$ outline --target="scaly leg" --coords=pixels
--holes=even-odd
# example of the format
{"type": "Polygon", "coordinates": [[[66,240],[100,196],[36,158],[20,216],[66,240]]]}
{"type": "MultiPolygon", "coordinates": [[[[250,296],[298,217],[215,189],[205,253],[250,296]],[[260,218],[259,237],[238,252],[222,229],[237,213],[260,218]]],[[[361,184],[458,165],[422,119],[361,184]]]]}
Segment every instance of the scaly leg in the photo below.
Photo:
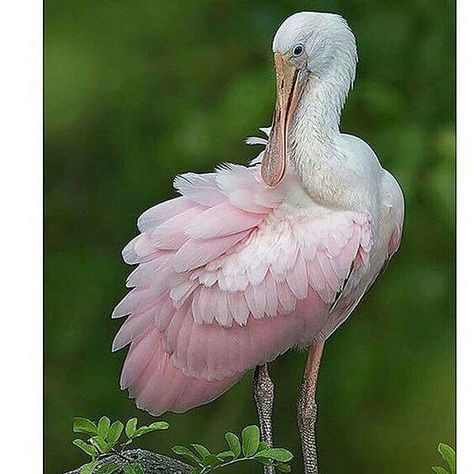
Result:
{"type": "MultiPolygon", "coordinates": [[[[254,373],[253,388],[259,423],[263,441],[271,448],[273,444],[272,427],[272,418],[274,395],[274,385],[270,377],[267,364],[263,365],[257,366],[254,373]]],[[[272,466],[264,466],[264,474],[275,474],[275,468],[272,466]]]]}
{"type": "Polygon", "coordinates": [[[309,349],[298,405],[298,424],[302,446],[304,470],[304,474],[318,474],[317,450],[316,435],[316,421],[317,415],[316,392],[319,369],[324,345],[324,341],[314,341],[309,349]]]}

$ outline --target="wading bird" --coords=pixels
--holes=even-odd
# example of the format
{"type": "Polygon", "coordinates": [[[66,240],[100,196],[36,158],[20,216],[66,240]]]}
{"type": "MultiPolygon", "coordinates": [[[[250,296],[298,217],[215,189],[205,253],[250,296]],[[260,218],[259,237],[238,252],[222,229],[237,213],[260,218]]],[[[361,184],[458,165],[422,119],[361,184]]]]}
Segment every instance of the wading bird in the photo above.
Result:
{"type": "MultiPolygon", "coordinates": [[[[402,192],[393,176],[382,168],[372,149],[359,138],[339,132],[340,113],[355,77],[357,55],[355,39],[345,20],[336,14],[304,12],[290,16],[278,29],[273,42],[277,95],[273,121],[266,138],[252,138],[248,142],[266,145],[264,150],[249,167],[225,163],[212,173],[178,175],[173,184],[181,196],[152,207],[137,220],[140,233],[122,252],[125,262],[138,265],[126,282],[132,289],[114,310],[113,318],[128,316],[113,342],[114,351],[130,344],[121,378],[121,387],[127,388],[139,407],[156,416],[167,411],[182,412],[214,400],[236,383],[248,369],[255,368],[254,393],[264,441],[272,445],[273,386],[266,364],[295,345],[309,349],[298,406],[298,424],[301,436],[305,474],[317,473],[315,424],[316,420],[316,383],[324,342],[348,317],[400,245],[404,208],[402,192]]],[[[274,472],[272,467],[265,467],[267,473],[274,472]]]]}

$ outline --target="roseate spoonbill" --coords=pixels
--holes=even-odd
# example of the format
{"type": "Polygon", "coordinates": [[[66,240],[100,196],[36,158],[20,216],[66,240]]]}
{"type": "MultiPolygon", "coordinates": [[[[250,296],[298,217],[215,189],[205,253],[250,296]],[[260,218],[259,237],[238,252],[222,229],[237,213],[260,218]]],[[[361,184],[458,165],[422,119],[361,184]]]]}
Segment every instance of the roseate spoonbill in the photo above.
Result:
{"type": "Polygon", "coordinates": [[[214,173],[200,174],[188,173],[177,177],[173,184],[181,196],[152,207],[138,218],[139,235],[122,251],[125,262],[138,265],[126,282],[132,289],[114,310],[113,318],[128,316],[113,342],[114,351],[130,344],[121,378],[121,387],[127,388],[139,407],[155,415],[168,411],[182,412],[214,400],[237,382],[248,369],[255,368],[254,391],[263,438],[272,445],[271,420],[274,388],[266,364],[295,345],[309,349],[298,406],[298,423],[301,436],[305,473],[317,473],[315,422],[316,418],[315,390],[324,341],[346,320],[400,244],[404,207],[402,191],[393,176],[382,168],[372,149],[362,139],[338,131],[342,108],[355,77],[357,55],[355,39],[345,20],[336,14],[304,12],[291,15],[279,28],[273,40],[277,95],[272,127],[266,131],[269,139],[251,138],[248,143],[265,144],[265,149],[249,167],[230,164],[219,166],[214,173]]]}

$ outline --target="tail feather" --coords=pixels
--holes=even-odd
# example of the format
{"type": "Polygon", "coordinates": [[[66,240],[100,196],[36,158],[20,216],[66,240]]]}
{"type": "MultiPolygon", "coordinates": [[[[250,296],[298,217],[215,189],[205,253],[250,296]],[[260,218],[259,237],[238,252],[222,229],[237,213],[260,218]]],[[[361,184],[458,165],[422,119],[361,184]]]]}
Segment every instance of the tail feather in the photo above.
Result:
{"type": "Polygon", "coordinates": [[[216,381],[209,381],[192,377],[185,374],[173,364],[170,354],[165,351],[163,334],[156,330],[152,329],[132,345],[123,369],[121,380],[123,388],[128,388],[131,397],[136,399],[137,406],[153,415],[158,416],[165,412],[170,411],[180,413],[190,409],[213,401],[229,389],[242,377],[242,373],[216,381]],[[152,357],[142,357],[146,351],[152,357]],[[153,346],[152,352],[148,349],[153,346]]]}

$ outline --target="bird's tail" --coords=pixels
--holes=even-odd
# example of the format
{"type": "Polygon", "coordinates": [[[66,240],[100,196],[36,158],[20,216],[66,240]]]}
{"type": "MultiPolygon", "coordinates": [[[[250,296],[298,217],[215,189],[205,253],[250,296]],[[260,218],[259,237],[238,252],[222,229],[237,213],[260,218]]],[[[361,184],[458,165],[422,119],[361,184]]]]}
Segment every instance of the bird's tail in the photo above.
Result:
{"type": "Polygon", "coordinates": [[[185,373],[174,365],[171,355],[165,351],[162,332],[151,330],[139,339],[134,341],[131,346],[124,365],[120,382],[122,389],[128,388],[131,397],[136,399],[137,406],[156,416],[168,411],[179,413],[210,402],[217,398],[230,388],[242,377],[243,373],[231,377],[210,381],[200,378],[196,378],[185,373]]]}

